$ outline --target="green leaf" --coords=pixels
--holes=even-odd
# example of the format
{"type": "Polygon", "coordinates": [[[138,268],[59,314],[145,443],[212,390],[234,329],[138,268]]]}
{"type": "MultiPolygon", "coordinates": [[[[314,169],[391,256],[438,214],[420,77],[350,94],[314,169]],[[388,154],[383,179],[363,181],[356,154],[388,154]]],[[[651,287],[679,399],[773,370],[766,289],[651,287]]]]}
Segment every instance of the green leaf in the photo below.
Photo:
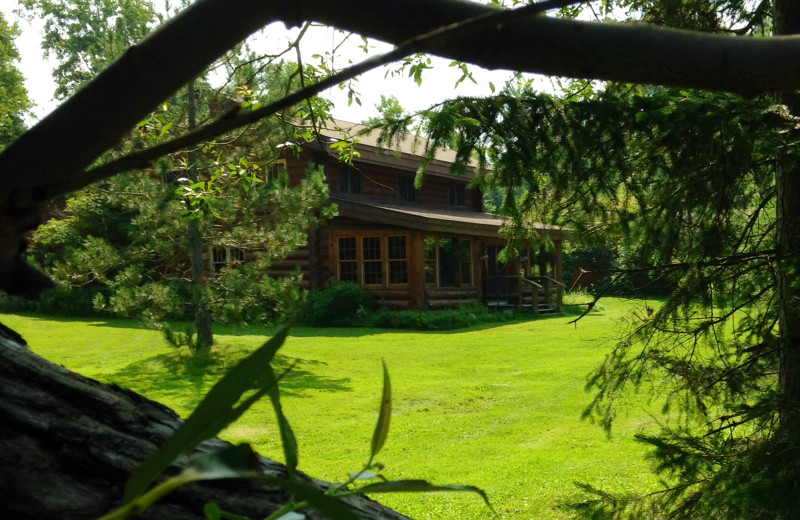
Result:
{"type": "Polygon", "coordinates": [[[217,503],[212,502],[208,502],[204,507],[204,513],[207,519],[208,520],[220,520],[222,512],[220,508],[217,503]]]}
{"type": "Polygon", "coordinates": [[[380,482],[369,484],[363,487],[353,490],[354,494],[388,493],[403,492],[469,492],[478,494],[492,511],[494,511],[485,492],[478,487],[466,485],[435,485],[423,480],[412,479],[407,480],[380,482]]]}
{"type": "MultiPolygon", "coordinates": [[[[234,407],[244,393],[252,388],[255,382],[264,377],[267,371],[271,371],[270,363],[285,339],[288,332],[288,326],[284,326],[269,340],[261,347],[235,365],[230,371],[213,386],[189,417],[173,434],[166,442],[136,468],[131,475],[125,489],[123,501],[128,502],[145,491],[155,480],[177,457],[190,451],[203,441],[214,436],[242,414],[255,400],[250,398],[239,408],[234,407]]],[[[268,379],[264,384],[271,384],[268,379]]],[[[261,395],[267,390],[262,389],[261,395]]]]}
{"type": "Polygon", "coordinates": [[[371,459],[376,456],[383,446],[388,435],[390,423],[392,407],[391,398],[391,385],[388,370],[384,360],[383,365],[383,390],[378,420],[373,435],[371,449],[371,459]]]}
{"type": "Polygon", "coordinates": [[[255,479],[266,484],[278,487],[298,496],[310,506],[329,518],[340,520],[359,520],[359,518],[345,503],[338,498],[327,495],[317,488],[300,482],[297,480],[290,480],[268,476],[263,476],[255,479]]]}
{"type": "Polygon", "coordinates": [[[226,446],[225,448],[193,457],[180,474],[189,482],[194,481],[239,478],[251,478],[260,475],[260,468],[257,456],[248,443],[234,446],[226,446]]]}
{"type": "Polygon", "coordinates": [[[160,132],[160,137],[162,137],[172,128],[173,124],[173,122],[169,122],[163,126],[160,132]]]}
{"type": "Polygon", "coordinates": [[[277,418],[281,440],[285,458],[285,464],[289,470],[289,475],[292,475],[298,464],[298,451],[296,437],[288,421],[283,412],[280,400],[280,396],[277,383],[277,379],[271,366],[267,372],[267,384],[270,389],[268,393],[277,418]]]}

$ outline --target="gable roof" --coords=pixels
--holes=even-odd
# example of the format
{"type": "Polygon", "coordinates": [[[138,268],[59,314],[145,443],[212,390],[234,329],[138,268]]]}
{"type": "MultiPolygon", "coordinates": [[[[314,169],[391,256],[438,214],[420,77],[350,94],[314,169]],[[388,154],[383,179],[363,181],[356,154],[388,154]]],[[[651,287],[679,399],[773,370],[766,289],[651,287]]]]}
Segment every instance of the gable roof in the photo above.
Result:
{"type": "MultiPolygon", "coordinates": [[[[320,141],[324,143],[328,151],[339,153],[330,146],[343,140],[355,141],[354,147],[361,155],[358,162],[388,166],[415,173],[419,168],[421,159],[430,145],[428,140],[410,132],[392,139],[391,145],[379,143],[380,129],[370,130],[366,125],[333,119],[323,122],[319,131],[320,141]]],[[[475,177],[477,161],[471,160],[464,175],[452,172],[451,167],[456,161],[456,154],[454,150],[439,147],[428,165],[427,174],[461,180],[469,180],[475,177]]]]}

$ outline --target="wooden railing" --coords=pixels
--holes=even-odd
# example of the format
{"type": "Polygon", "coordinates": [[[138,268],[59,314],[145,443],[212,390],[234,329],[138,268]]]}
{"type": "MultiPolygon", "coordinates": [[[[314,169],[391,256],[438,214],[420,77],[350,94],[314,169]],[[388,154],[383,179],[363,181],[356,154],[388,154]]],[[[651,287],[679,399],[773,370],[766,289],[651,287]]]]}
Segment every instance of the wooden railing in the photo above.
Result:
{"type": "Polygon", "coordinates": [[[567,285],[547,275],[530,278],[519,275],[499,275],[486,278],[487,289],[483,300],[488,304],[493,301],[498,308],[502,305],[512,305],[518,308],[523,307],[525,295],[524,285],[529,286],[531,291],[531,310],[535,315],[539,315],[539,298],[541,294],[549,308],[553,299],[553,288],[555,288],[555,310],[560,313],[563,309],[563,295],[567,285]]]}

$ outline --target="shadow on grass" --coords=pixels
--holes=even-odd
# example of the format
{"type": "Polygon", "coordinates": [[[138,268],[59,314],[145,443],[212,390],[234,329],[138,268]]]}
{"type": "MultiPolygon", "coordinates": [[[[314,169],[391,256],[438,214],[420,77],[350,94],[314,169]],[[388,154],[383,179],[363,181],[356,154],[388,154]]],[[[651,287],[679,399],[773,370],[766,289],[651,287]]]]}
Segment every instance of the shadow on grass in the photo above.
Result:
{"type": "Polygon", "coordinates": [[[94,317],[80,317],[57,315],[48,315],[36,313],[14,312],[1,312],[0,317],[1,321],[3,316],[18,316],[34,322],[41,321],[63,323],[83,323],[89,326],[149,330],[134,319],[94,317]]]}
{"type": "MultiPolygon", "coordinates": [[[[228,352],[212,352],[206,355],[192,356],[176,352],[152,356],[129,364],[122,369],[109,375],[107,379],[120,386],[128,388],[145,395],[166,394],[182,395],[188,401],[183,405],[192,410],[212,386],[230,370],[245,354],[235,356],[228,352]]],[[[311,397],[311,392],[319,391],[330,392],[346,392],[352,389],[350,378],[332,378],[320,374],[325,363],[320,361],[295,358],[278,355],[273,362],[275,373],[280,375],[291,366],[295,365],[280,381],[281,394],[285,396],[302,397],[311,397]]]]}
{"type": "MultiPolygon", "coordinates": [[[[502,327],[507,325],[531,322],[563,320],[564,324],[580,316],[586,308],[582,305],[565,306],[565,312],[558,314],[544,314],[537,317],[518,313],[505,320],[478,323],[467,327],[447,330],[428,330],[392,328],[358,327],[316,327],[300,324],[292,326],[289,336],[308,338],[311,337],[356,338],[388,333],[402,333],[426,335],[431,334],[457,334],[465,332],[487,330],[502,327]]],[[[139,330],[156,330],[144,326],[135,319],[123,319],[96,317],[79,317],[51,316],[29,313],[3,313],[24,317],[28,320],[67,323],[82,323],[88,326],[110,328],[121,328],[139,330]]],[[[261,325],[253,325],[241,327],[227,325],[213,324],[213,334],[220,336],[260,336],[266,339],[272,336],[278,327],[269,327],[261,325]]],[[[191,322],[169,322],[174,330],[181,331],[191,322]]],[[[603,316],[604,312],[595,310],[586,317],[603,316]]]]}

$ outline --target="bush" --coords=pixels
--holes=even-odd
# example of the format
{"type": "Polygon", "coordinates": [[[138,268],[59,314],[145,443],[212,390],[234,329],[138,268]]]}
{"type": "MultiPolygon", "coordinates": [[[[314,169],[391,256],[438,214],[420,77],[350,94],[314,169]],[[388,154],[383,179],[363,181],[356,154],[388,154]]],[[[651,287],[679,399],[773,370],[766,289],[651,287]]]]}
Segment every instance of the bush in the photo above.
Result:
{"type": "Polygon", "coordinates": [[[78,317],[91,317],[101,315],[94,307],[93,301],[96,297],[104,294],[104,289],[99,287],[81,288],[74,288],[70,290],[65,290],[60,287],[43,291],[40,300],[27,300],[4,294],[0,294],[0,311],[11,312],[32,312],[50,315],[78,317]]]}
{"type": "MultiPolygon", "coordinates": [[[[456,309],[433,311],[391,311],[387,309],[382,309],[373,315],[369,321],[370,326],[378,328],[436,331],[453,330],[468,327],[480,323],[505,322],[520,318],[522,315],[518,313],[498,312],[490,312],[484,305],[476,304],[456,309]]],[[[530,318],[530,314],[525,314],[525,318],[530,318]]]]}
{"type": "Polygon", "coordinates": [[[324,289],[320,291],[313,292],[309,294],[305,321],[309,324],[315,326],[365,326],[365,320],[374,308],[374,297],[372,293],[357,284],[350,282],[334,282],[324,289]]]}

